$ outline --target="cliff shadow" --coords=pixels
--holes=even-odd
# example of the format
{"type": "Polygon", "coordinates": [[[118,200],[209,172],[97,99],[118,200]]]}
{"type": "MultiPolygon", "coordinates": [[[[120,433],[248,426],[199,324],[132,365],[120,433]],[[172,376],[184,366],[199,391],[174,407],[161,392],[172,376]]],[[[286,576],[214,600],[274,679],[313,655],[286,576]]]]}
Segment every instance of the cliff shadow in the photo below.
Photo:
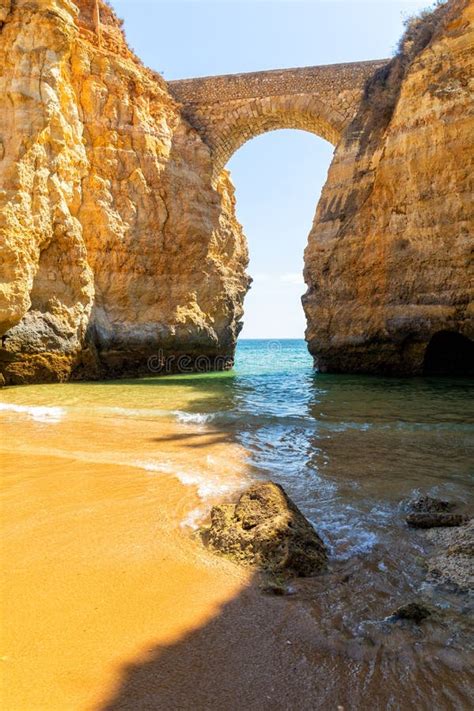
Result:
{"type": "Polygon", "coordinates": [[[420,635],[405,628],[392,632],[394,642],[362,642],[360,638],[344,638],[336,620],[321,620],[325,603],[335,585],[344,584],[327,574],[296,581],[297,594],[289,597],[265,594],[259,589],[256,577],[235,597],[221,607],[217,615],[204,625],[172,644],[155,646],[144,660],[124,666],[121,671],[121,678],[113,694],[97,711],[280,711],[344,711],[364,709],[379,711],[389,708],[407,709],[416,697],[418,709],[469,708],[469,675],[464,672],[456,675],[441,661],[428,666],[422,657],[413,656],[413,645],[420,635]]]}
{"type": "Polygon", "coordinates": [[[311,640],[311,632],[315,625],[299,603],[289,598],[282,598],[262,594],[254,580],[241,593],[221,608],[217,616],[204,626],[192,632],[174,644],[156,646],[145,661],[131,664],[123,668],[121,681],[112,698],[100,707],[100,711],[148,711],[155,710],[206,711],[274,709],[298,709],[302,711],[327,708],[328,693],[334,701],[331,705],[335,709],[336,699],[346,701],[346,692],[326,667],[326,673],[315,673],[322,670],[323,656],[311,640]]]}

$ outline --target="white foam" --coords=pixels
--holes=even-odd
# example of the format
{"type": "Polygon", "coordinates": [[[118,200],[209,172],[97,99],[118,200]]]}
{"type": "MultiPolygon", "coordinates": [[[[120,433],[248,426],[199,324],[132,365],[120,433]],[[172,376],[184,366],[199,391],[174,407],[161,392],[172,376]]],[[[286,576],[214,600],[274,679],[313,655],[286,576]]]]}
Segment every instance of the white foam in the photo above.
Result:
{"type": "Polygon", "coordinates": [[[208,499],[226,495],[237,490],[242,486],[241,482],[234,479],[225,481],[211,475],[207,472],[203,473],[192,471],[183,471],[175,468],[171,462],[158,463],[150,460],[133,460],[130,464],[135,467],[140,468],[152,473],[162,473],[167,474],[176,478],[185,486],[193,486],[197,488],[198,496],[204,501],[208,499]]]}
{"type": "Polygon", "coordinates": [[[186,472],[174,471],[173,474],[182,484],[187,485],[196,486],[199,497],[204,500],[209,498],[227,494],[238,488],[236,484],[233,485],[227,482],[223,482],[215,478],[209,477],[209,475],[205,475],[194,472],[186,472]]]}
{"type": "Polygon", "coordinates": [[[203,519],[206,514],[206,510],[203,508],[195,508],[189,512],[187,516],[181,521],[181,527],[186,528],[190,528],[193,530],[197,530],[199,527],[199,522],[203,519]]]}
{"type": "Polygon", "coordinates": [[[66,413],[65,409],[58,407],[36,406],[29,406],[6,403],[0,403],[0,411],[13,412],[27,415],[31,419],[38,422],[56,423],[62,420],[66,413]]]}
{"type": "Polygon", "coordinates": [[[364,527],[359,523],[333,520],[328,522],[324,525],[320,524],[318,530],[329,543],[332,553],[332,557],[336,560],[348,560],[354,556],[367,554],[378,544],[378,537],[376,533],[364,527]]]}
{"type": "Polygon", "coordinates": [[[150,472],[163,473],[173,475],[174,473],[172,466],[170,462],[158,463],[154,461],[144,460],[133,460],[130,462],[130,466],[136,467],[144,470],[150,472]]]}
{"type": "Polygon", "coordinates": [[[201,413],[191,413],[180,411],[175,411],[174,414],[179,422],[186,423],[190,423],[203,424],[212,420],[214,415],[210,413],[209,414],[201,413]]]}
{"type": "Polygon", "coordinates": [[[142,409],[119,407],[104,407],[99,409],[105,414],[109,413],[115,415],[127,417],[162,417],[170,414],[167,410],[153,409],[140,408],[142,409]]]}
{"type": "Polygon", "coordinates": [[[363,555],[370,552],[378,542],[378,538],[376,534],[370,531],[357,529],[348,534],[346,538],[341,541],[336,541],[335,546],[334,558],[338,560],[345,560],[357,555],[363,555]],[[337,550],[342,543],[342,552],[337,550]]]}

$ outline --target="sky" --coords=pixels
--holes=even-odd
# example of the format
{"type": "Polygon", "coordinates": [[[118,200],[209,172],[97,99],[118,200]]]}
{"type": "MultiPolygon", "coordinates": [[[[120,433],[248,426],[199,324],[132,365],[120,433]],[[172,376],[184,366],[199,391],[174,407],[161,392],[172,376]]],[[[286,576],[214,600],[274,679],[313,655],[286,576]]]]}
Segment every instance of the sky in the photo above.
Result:
{"type": "MultiPolygon", "coordinates": [[[[403,30],[403,19],[430,5],[430,0],[216,0],[212,2],[195,0],[112,0],[112,5],[125,21],[124,29],[130,45],[147,66],[162,73],[166,80],[183,78],[384,58],[392,55],[403,30]]],[[[236,188],[237,214],[248,240],[250,256],[249,272],[254,281],[245,303],[243,338],[300,338],[304,336],[305,320],[300,298],[306,289],[302,277],[303,255],[318,199],[324,184],[333,152],[333,146],[311,133],[285,129],[264,134],[244,144],[231,158],[227,165],[236,188]]]]}

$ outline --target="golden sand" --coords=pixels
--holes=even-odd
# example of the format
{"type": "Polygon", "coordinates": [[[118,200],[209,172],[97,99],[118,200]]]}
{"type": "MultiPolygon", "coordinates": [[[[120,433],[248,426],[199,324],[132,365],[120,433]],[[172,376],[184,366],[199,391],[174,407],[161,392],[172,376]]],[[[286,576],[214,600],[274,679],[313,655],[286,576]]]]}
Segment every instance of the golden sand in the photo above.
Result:
{"type": "Polygon", "coordinates": [[[69,417],[55,424],[15,422],[14,417],[3,423],[0,456],[2,479],[1,517],[2,563],[2,679],[1,708],[7,711],[62,711],[100,708],[112,696],[126,665],[144,659],[153,648],[175,642],[213,617],[224,602],[234,597],[246,582],[246,575],[229,563],[210,557],[182,524],[189,512],[211,504],[212,496],[203,504],[195,486],[184,486],[171,472],[198,472],[213,462],[224,482],[227,473],[230,487],[238,479],[239,452],[216,432],[207,434],[192,427],[170,423],[89,418],[69,417]],[[133,460],[163,462],[163,471],[151,471],[130,464],[133,460]]]}

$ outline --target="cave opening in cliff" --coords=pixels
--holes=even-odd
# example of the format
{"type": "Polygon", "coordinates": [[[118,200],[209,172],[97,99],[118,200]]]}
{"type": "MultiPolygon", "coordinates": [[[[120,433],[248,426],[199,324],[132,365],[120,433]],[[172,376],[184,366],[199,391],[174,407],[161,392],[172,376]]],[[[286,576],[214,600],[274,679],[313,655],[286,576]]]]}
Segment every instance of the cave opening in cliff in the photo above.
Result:
{"type": "Polygon", "coordinates": [[[295,128],[281,128],[267,131],[245,142],[233,155],[227,165],[235,188],[237,216],[247,239],[249,254],[249,265],[247,270],[253,281],[244,303],[243,328],[239,339],[303,339],[307,322],[300,299],[306,290],[303,275],[304,255],[316,208],[332,157],[334,148],[329,142],[311,132],[295,128]]]}
{"type": "Polygon", "coordinates": [[[424,375],[474,375],[474,342],[468,338],[456,332],[446,331],[440,331],[432,337],[426,349],[424,361],[424,375]]]}

